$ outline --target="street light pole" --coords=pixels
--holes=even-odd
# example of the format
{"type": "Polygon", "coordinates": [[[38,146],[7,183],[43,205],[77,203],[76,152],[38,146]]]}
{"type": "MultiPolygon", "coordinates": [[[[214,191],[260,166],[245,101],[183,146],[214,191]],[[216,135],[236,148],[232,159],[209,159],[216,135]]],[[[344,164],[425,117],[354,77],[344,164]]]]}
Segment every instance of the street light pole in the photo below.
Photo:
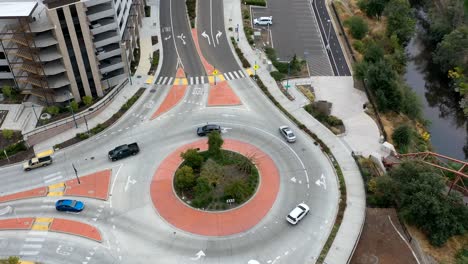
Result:
{"type": "Polygon", "coordinates": [[[329,19],[327,20],[328,24],[328,30],[327,45],[327,49],[331,50],[330,49],[330,40],[331,24],[331,20],[329,19]]]}
{"type": "Polygon", "coordinates": [[[83,115],[86,126],[88,136],[89,134],[90,136],[90,133],[87,121],[86,116],[87,115],[83,115]]]}
{"type": "Polygon", "coordinates": [[[72,162],[72,166],[74,170],[76,178],[77,178],[78,184],[82,184],[80,182],[80,180],[78,176],[77,170],[72,162]]]}
{"type": "Polygon", "coordinates": [[[39,121],[36,111],[35,113],[34,103],[32,103],[32,108],[37,121],[38,123],[39,121]]]}
{"type": "Polygon", "coordinates": [[[71,105],[71,103],[72,93],[70,92],[68,92],[68,97],[69,107],[71,111],[73,119],[75,126],[75,128],[79,128],[78,127],[75,117],[73,109],[71,105]]]}
{"type": "Polygon", "coordinates": [[[287,83],[285,87],[286,87],[286,90],[288,90],[289,86],[290,88],[289,83],[290,74],[290,70],[291,58],[288,62],[288,70],[287,83]]]}
{"type": "Polygon", "coordinates": [[[237,42],[239,42],[239,24],[237,24],[237,30],[236,28],[237,36],[237,42]]]}

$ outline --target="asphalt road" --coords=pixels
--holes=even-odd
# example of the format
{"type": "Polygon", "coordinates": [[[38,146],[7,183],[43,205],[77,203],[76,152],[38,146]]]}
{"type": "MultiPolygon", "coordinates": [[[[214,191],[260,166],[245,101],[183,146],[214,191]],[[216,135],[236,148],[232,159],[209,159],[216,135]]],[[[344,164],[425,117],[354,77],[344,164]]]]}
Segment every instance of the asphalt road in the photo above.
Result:
{"type": "MultiPolygon", "coordinates": [[[[336,177],[328,160],[308,136],[303,133],[278,110],[254,84],[250,78],[230,80],[230,85],[242,101],[243,105],[230,107],[206,107],[209,84],[190,85],[181,103],[152,121],[148,119],[163,101],[169,90],[169,86],[157,85],[144,93],[141,99],[115,124],[97,136],[65,149],[56,152],[53,165],[24,173],[19,165],[0,168],[0,195],[65,181],[75,178],[71,164],[77,168],[80,176],[105,169],[113,169],[109,201],[85,200],[87,207],[82,213],[65,215],[57,213],[50,206],[55,200],[50,197],[0,204],[0,209],[11,205],[18,216],[62,216],[95,225],[102,231],[103,243],[98,243],[81,238],[64,234],[47,233],[43,239],[31,241],[34,232],[20,231],[14,232],[2,231],[0,256],[17,255],[22,248],[40,248],[36,254],[24,258],[51,263],[167,263],[248,263],[253,260],[263,263],[306,263],[316,259],[330,231],[337,211],[338,193],[336,177]],[[223,129],[223,137],[245,141],[258,147],[273,159],[280,173],[280,189],[276,201],[267,216],[255,227],[241,234],[224,237],[205,237],[191,234],[173,227],[155,211],[149,193],[153,174],[167,155],[179,147],[199,139],[195,132],[197,127],[208,123],[220,124],[223,129]],[[138,155],[113,163],[108,160],[106,152],[118,145],[137,141],[142,150],[138,155]],[[306,202],[311,208],[309,215],[296,226],[290,226],[284,218],[299,202],[306,202]],[[295,130],[298,138],[295,144],[287,144],[277,131],[280,125],[288,125],[295,130]],[[204,251],[205,256],[196,258],[199,251],[204,251]]],[[[169,43],[164,43],[163,70],[174,73],[174,58],[180,57],[187,73],[200,75],[204,71],[190,38],[187,34],[186,45],[178,38],[171,50],[169,43]]],[[[161,26],[165,29],[169,20],[166,16],[185,8],[182,0],[161,1],[161,26]]],[[[187,18],[178,14],[178,19],[172,19],[171,37],[189,33],[187,18]]],[[[224,49],[222,39],[218,38],[220,42],[219,49],[209,46],[205,54],[217,62],[229,58],[224,49]]],[[[213,2],[213,13],[223,12],[222,7],[213,2]]],[[[228,70],[232,62],[228,61],[220,65],[228,70]]],[[[16,217],[11,214],[1,215],[0,219],[16,217]]],[[[212,19],[224,25],[217,15],[212,19]]]]}
{"type": "Polygon", "coordinates": [[[198,32],[198,37],[200,45],[200,48],[207,61],[222,72],[227,72],[236,71],[241,69],[237,63],[231,51],[226,35],[224,31],[224,19],[223,12],[218,11],[223,9],[223,2],[218,0],[206,0],[204,1],[197,1],[197,23],[196,27],[198,32]]]}
{"type": "Polygon", "coordinates": [[[331,19],[326,8],[325,0],[311,0],[318,22],[319,27],[321,32],[324,43],[327,48],[327,53],[330,59],[333,70],[336,76],[351,76],[350,70],[346,62],[343,51],[336,34],[334,27],[332,26],[331,19]]]}

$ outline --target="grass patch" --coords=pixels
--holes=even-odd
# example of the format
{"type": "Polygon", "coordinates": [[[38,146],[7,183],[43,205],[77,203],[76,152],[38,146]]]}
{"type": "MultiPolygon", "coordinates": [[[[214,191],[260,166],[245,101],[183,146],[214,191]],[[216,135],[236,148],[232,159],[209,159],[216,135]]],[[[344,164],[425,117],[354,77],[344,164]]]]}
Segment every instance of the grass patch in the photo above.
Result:
{"type": "Polygon", "coordinates": [[[244,0],[244,4],[248,5],[261,6],[266,6],[266,0],[244,0]]]}
{"type": "Polygon", "coordinates": [[[320,122],[323,124],[335,134],[337,135],[341,134],[345,132],[345,128],[343,123],[341,119],[340,119],[335,116],[326,114],[319,110],[319,108],[313,103],[304,106],[305,110],[320,122]]]}

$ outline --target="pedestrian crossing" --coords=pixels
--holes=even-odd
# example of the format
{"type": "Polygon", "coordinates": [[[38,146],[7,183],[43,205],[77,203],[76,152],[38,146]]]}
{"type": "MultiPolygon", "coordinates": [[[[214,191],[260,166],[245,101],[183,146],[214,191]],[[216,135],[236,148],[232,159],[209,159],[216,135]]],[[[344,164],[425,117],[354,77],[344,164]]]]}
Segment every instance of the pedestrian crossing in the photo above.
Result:
{"type": "MultiPolygon", "coordinates": [[[[214,74],[209,76],[201,76],[182,78],[163,76],[158,77],[156,84],[161,85],[193,85],[211,83],[215,83],[215,78],[214,74]]],[[[248,76],[241,70],[237,70],[216,75],[216,81],[221,81],[237,79],[245,78],[248,76]]]]}
{"type": "Polygon", "coordinates": [[[26,237],[18,255],[21,257],[27,256],[34,256],[39,254],[43,246],[43,244],[46,240],[46,239],[48,232],[46,231],[42,231],[32,230],[28,232],[28,237],[26,237]]]}

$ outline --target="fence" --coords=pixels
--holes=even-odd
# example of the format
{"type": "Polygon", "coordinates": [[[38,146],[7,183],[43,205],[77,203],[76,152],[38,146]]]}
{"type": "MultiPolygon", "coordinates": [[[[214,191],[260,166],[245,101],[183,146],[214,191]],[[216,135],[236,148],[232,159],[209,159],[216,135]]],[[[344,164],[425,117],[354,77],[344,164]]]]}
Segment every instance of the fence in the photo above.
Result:
{"type": "Polygon", "coordinates": [[[77,124],[81,124],[94,117],[103,111],[114,98],[125,86],[128,82],[128,79],[125,79],[122,83],[115,88],[109,93],[101,100],[89,108],[70,117],[65,118],[37,128],[22,135],[25,141],[29,146],[33,146],[51,137],[59,134],[71,128],[75,125],[75,120],[77,124]]]}
{"type": "MultiPolygon", "coordinates": [[[[366,95],[368,98],[374,110],[379,128],[383,136],[385,141],[388,139],[387,135],[383,125],[373,97],[370,91],[367,86],[365,81],[363,82],[362,82],[366,95]]],[[[332,0],[331,4],[334,14],[335,17],[338,22],[340,29],[341,32],[345,40],[347,49],[351,55],[353,62],[357,61],[349,40],[346,34],[345,33],[344,28],[333,1],[332,0]]]]}

